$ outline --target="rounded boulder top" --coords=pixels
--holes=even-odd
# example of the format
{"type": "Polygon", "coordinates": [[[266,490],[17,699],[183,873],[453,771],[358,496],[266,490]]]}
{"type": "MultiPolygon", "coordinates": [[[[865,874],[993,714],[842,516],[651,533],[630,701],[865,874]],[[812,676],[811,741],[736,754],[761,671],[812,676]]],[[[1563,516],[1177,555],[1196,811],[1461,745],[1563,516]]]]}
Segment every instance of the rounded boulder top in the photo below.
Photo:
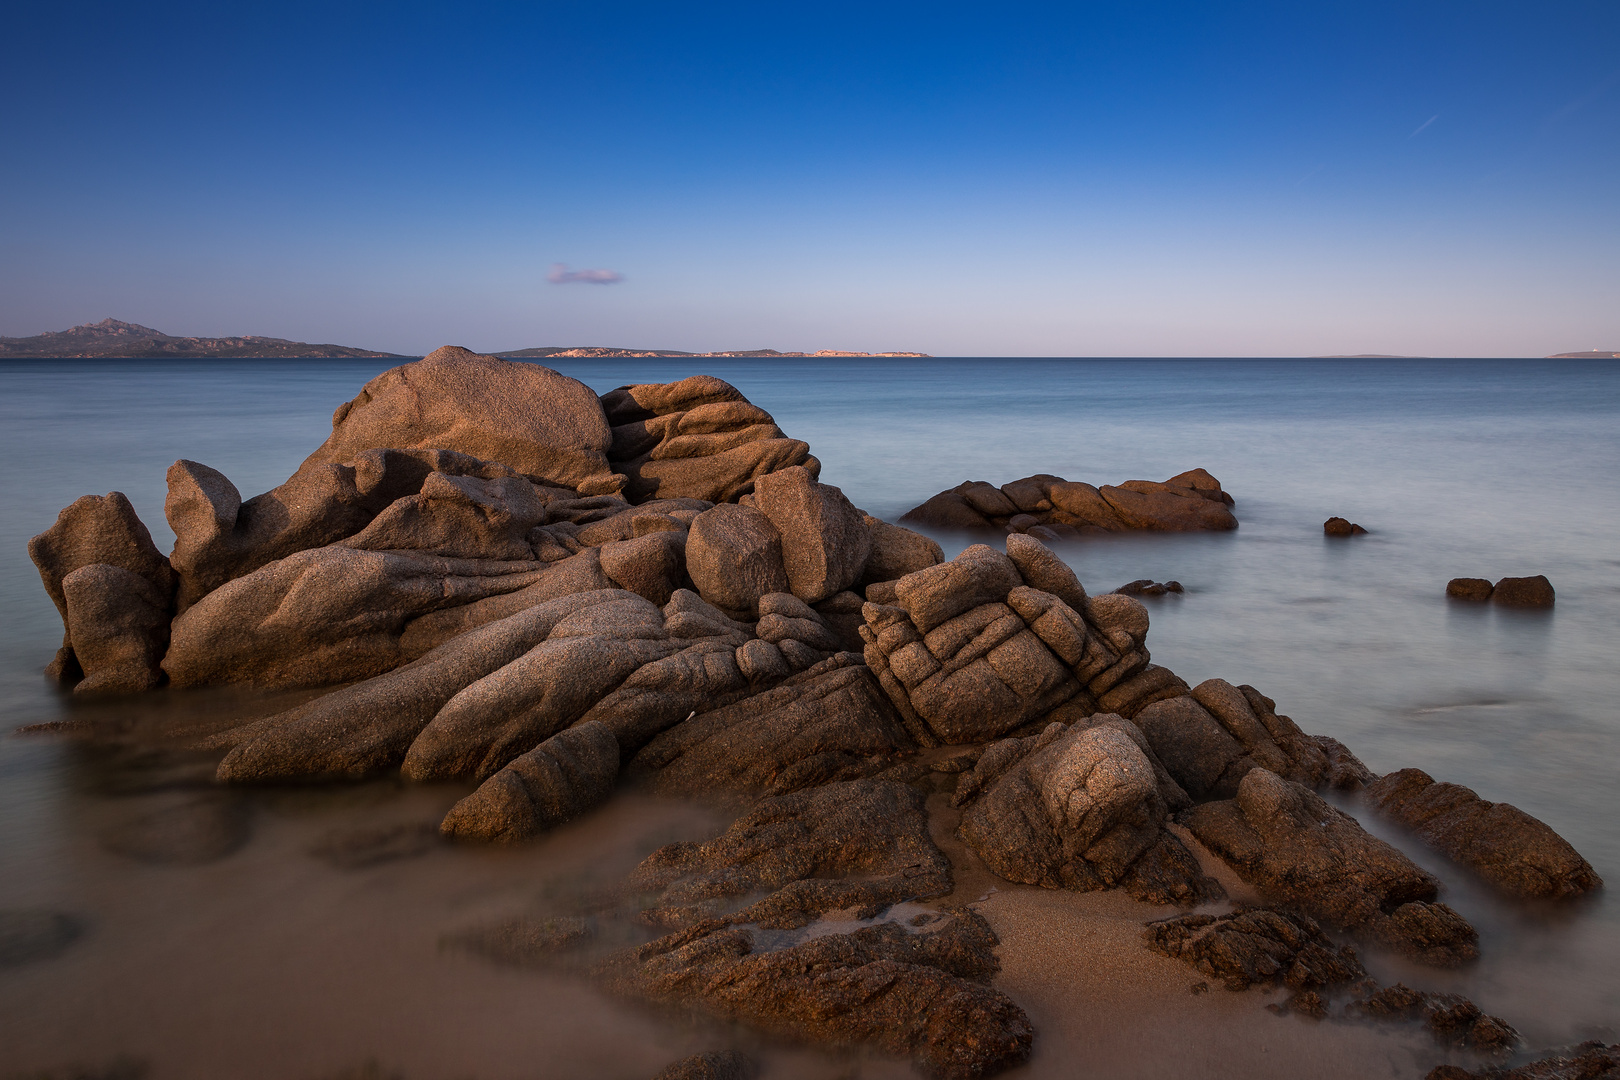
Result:
{"type": "Polygon", "coordinates": [[[598,397],[587,385],[538,364],[509,361],[448,345],[419,360],[381,373],[334,413],[332,434],[304,465],[347,462],[369,449],[449,449],[506,464],[529,477],[572,488],[608,485],[613,472],[605,457],[612,435],[598,397]]]}

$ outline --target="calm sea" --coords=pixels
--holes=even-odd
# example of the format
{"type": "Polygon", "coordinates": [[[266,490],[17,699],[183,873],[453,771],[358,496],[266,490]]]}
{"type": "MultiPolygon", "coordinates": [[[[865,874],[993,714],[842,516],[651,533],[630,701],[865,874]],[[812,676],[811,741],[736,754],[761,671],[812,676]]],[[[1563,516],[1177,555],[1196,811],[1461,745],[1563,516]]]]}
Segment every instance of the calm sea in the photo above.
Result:
{"type": "MultiPolygon", "coordinates": [[[[558,368],[598,389],[709,372],[733,382],[824,462],[822,479],[887,519],[966,478],[1003,482],[1040,471],[1098,484],[1208,468],[1236,499],[1236,533],[1083,540],[1060,550],[1094,593],[1136,578],[1179,579],[1187,593],[1150,601],[1153,657],[1192,683],[1215,676],[1256,685],[1308,731],[1337,736],[1379,772],[1413,765],[1544,818],[1620,889],[1620,648],[1620,364],[1553,360],[1362,361],[962,359],[696,360],[560,361],[558,368]],[[1528,613],[1447,603],[1448,578],[1540,574],[1558,588],[1556,610],[1528,613]],[[1353,541],[1325,540],[1320,525],[1337,514],[1371,530],[1353,541]]],[[[0,908],[49,907],[82,915],[86,934],[59,959],[0,970],[0,1069],[134,1053],[162,1076],[312,1076],[373,1055],[411,1077],[585,1074],[646,1076],[699,1036],[654,1014],[601,1002],[566,980],[517,1037],[508,1003],[552,976],[499,970],[438,949],[438,935],[586,874],[613,875],[659,843],[714,827],[701,812],[624,800],[558,840],[518,853],[441,852],[355,874],[309,857],[310,837],[351,820],[430,819],[455,793],[397,788],[270,794],[253,806],[253,840],[231,858],[196,868],[148,865],[110,853],[96,838],[140,801],[182,798],[187,787],[139,773],[138,748],[115,760],[38,735],[0,737],[0,908]]],[[[247,496],[280,483],[329,432],[330,414],[387,361],[0,361],[0,728],[76,716],[188,716],[241,703],[160,693],[143,702],[87,707],[57,693],[39,675],[61,638],[60,623],[23,549],[81,494],[125,491],[165,551],[173,541],[162,515],[165,467],[182,456],[222,469],[247,496]]],[[[1455,876],[1448,900],[1483,930],[1483,961],[1455,975],[1388,967],[1380,974],[1467,993],[1542,1044],[1615,1035],[1620,1016],[1620,907],[1606,897],[1558,914],[1503,906],[1455,876]]],[[[1068,1075],[1054,1056],[1038,1054],[1031,1075],[1068,1075]]],[[[814,1052],[799,1051],[806,1075],[835,1075],[814,1052]]],[[[942,535],[948,556],[972,540],[942,535]]],[[[1156,1075],[1148,1049],[1140,1076],[1156,1075]]]]}

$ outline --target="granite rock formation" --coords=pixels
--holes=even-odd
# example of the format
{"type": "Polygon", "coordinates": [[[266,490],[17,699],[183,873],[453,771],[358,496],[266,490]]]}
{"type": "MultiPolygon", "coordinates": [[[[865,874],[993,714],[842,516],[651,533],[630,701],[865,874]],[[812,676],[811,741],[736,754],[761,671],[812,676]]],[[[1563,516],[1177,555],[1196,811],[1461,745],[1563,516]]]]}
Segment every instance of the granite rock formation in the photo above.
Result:
{"type": "MultiPolygon", "coordinates": [[[[1336,739],[1307,734],[1256,688],[1212,678],[1192,687],[1148,653],[1149,608],[1125,591],[1092,596],[1044,540],[1090,530],[1234,528],[1229,498],[1206,472],[1099,489],[1049,476],[945,492],[917,512],[933,525],[1002,529],[1006,551],[977,543],[947,562],[935,540],[865,514],[819,477],[820,463],[731,385],[709,377],[623,387],[599,398],[553,371],[450,349],[379,376],[335,416],[332,437],[283,484],[248,500],[220,472],[187,460],[171,467],[166,512],[177,541],[165,559],[123,495],[81,498],[29,546],[67,631],[52,673],[90,693],[223,684],[337,689],[208,737],[221,785],[349,781],[382,776],[465,785],[442,823],[340,840],[320,856],[347,865],[414,854],[446,841],[520,842],[594,809],[626,782],[658,796],[716,802],[742,815],[718,837],[656,851],[599,906],[545,926],[513,925],[480,936],[475,950],[513,962],[549,964],[590,947],[599,925],[617,918],[667,936],[572,968],[614,991],[694,1008],[800,1038],[877,1046],[940,1076],[983,1076],[1026,1058],[1034,1031],[1020,1007],[993,987],[995,934],[972,911],[927,906],[952,890],[952,863],[933,841],[952,814],[966,854],[1005,879],[1057,889],[1122,889],[1140,900],[1186,908],[1221,895],[1197,860],[1209,853],[1266,896],[1273,909],[1160,924],[1157,945],[1230,981],[1280,979],[1296,991],[1290,1008],[1317,1014],[1321,990],[1355,974],[1354,956],[1326,945],[1317,922],[1437,964],[1474,956],[1475,931],[1439,899],[1440,883],[1316,794],[1355,790],[1455,858],[1521,895],[1570,895],[1599,886],[1587,864],[1541,822],[1410,770],[1380,780],[1336,739]]],[[[171,863],[223,858],[251,837],[243,802],[228,791],[133,818],[102,838],[111,851],[171,863]]],[[[1418,1010],[1462,1016],[1461,1005],[1424,999],[1418,1010]]]]}
{"type": "Polygon", "coordinates": [[[1166,531],[1225,531],[1237,528],[1238,522],[1229,509],[1234,500],[1206,470],[1196,469],[1176,475],[1165,482],[1133,481],[1098,487],[1042,473],[997,487],[982,481],[969,481],[934,496],[902,516],[901,521],[948,530],[986,530],[1030,534],[1042,540],[1065,539],[1090,534],[1139,530],[1166,531]]]}

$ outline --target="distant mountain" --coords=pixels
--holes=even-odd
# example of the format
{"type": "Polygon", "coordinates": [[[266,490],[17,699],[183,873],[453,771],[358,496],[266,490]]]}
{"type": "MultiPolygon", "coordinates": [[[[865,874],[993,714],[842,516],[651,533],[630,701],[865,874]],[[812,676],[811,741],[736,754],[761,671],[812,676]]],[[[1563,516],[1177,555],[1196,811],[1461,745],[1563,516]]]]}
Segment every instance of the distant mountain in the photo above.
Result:
{"type": "Polygon", "coordinates": [[[581,358],[715,357],[929,357],[930,354],[915,352],[882,352],[878,353],[832,350],[821,350],[813,353],[799,352],[784,352],[768,349],[709,352],[687,352],[668,350],[578,346],[570,347],[558,347],[554,346],[499,352],[492,355],[512,359],[581,358]]]}
{"type": "Polygon", "coordinates": [[[157,358],[180,357],[211,358],[389,358],[399,355],[328,344],[312,344],[262,336],[214,338],[175,337],[148,327],[109,318],[99,322],[29,337],[0,337],[0,358],[157,358]]]}
{"type": "Polygon", "coordinates": [[[1588,351],[1553,354],[1545,358],[1569,358],[1592,359],[1620,359],[1620,350],[1592,350],[1588,351]]]}

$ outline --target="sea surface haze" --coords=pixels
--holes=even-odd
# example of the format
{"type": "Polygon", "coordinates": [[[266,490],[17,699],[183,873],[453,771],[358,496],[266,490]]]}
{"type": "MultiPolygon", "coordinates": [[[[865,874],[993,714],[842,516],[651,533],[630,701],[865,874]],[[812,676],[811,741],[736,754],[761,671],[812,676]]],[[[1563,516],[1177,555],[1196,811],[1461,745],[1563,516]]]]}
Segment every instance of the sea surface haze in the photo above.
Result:
{"type": "MultiPolygon", "coordinates": [[[[694,359],[557,361],[597,391],[707,372],[732,382],[823,462],[821,479],[889,521],[948,486],[1050,473],[1099,485],[1207,468],[1236,499],[1233,534],[1136,534],[1055,544],[1093,594],[1138,578],[1182,581],[1186,593],[1150,599],[1152,657],[1193,684],[1212,676],[1256,686],[1309,733],[1336,736],[1379,773],[1413,765],[1545,819],[1620,888],[1620,816],[1614,812],[1620,733],[1620,364],[1600,361],[1465,360],[694,359]],[[1447,579],[1547,574],[1559,593],[1552,611],[1519,611],[1447,601],[1447,579]],[[1370,530],[1349,541],[1323,537],[1322,521],[1338,514],[1370,530]]],[[[0,968],[0,1072],[132,1056],[152,1062],[151,1077],[316,1077],[373,1058],[407,1077],[642,1076],[710,1041],[754,1038],[610,1002],[563,976],[495,967],[439,945],[442,934],[610,881],[663,842],[710,836],[726,819],[713,811],[630,795],[536,844],[510,851],[435,849],[426,855],[355,870],[310,854],[333,829],[432,822],[464,789],[391,783],[255,792],[220,827],[249,837],[231,857],[194,867],[143,863],[107,840],[130,816],[185,803],[212,763],[151,753],[136,739],[96,750],[50,733],[11,735],[17,727],[78,718],[179,731],[267,710],[276,702],[237,692],[161,692],[121,702],[81,702],[50,687],[40,673],[61,640],[61,624],[24,547],[79,495],[126,492],[163,551],[174,541],[162,515],[167,466],[184,457],[221,469],[247,497],[280,484],[329,433],[331,413],[389,361],[0,361],[0,607],[0,907],[71,911],[84,932],[58,959],[0,968]]],[[[1366,816],[1351,799],[1344,807],[1447,880],[1446,899],[1482,931],[1480,962],[1446,973],[1372,956],[1379,978],[1467,994],[1541,1047],[1620,1034],[1620,909],[1606,894],[1557,910],[1504,903],[1423,848],[1366,816]]],[[[1255,996],[1229,995],[1248,1076],[1340,1075],[1302,1048],[1347,1029],[1266,1014],[1255,996]]],[[[1192,1046],[1140,1016],[1140,1052],[1107,1058],[1109,1076],[1213,1075],[1192,1046]]],[[[908,1076],[901,1064],[769,1044],[761,1050],[782,1076],[908,1076]]],[[[1028,1004],[1042,1033],[1026,1076],[1060,1077],[1089,1044],[1049,1001],[1028,1004]]],[[[1366,1075],[1421,1076],[1441,1055],[1402,1036],[1366,1075]]],[[[983,537],[938,534],[948,556],[983,537]]]]}

